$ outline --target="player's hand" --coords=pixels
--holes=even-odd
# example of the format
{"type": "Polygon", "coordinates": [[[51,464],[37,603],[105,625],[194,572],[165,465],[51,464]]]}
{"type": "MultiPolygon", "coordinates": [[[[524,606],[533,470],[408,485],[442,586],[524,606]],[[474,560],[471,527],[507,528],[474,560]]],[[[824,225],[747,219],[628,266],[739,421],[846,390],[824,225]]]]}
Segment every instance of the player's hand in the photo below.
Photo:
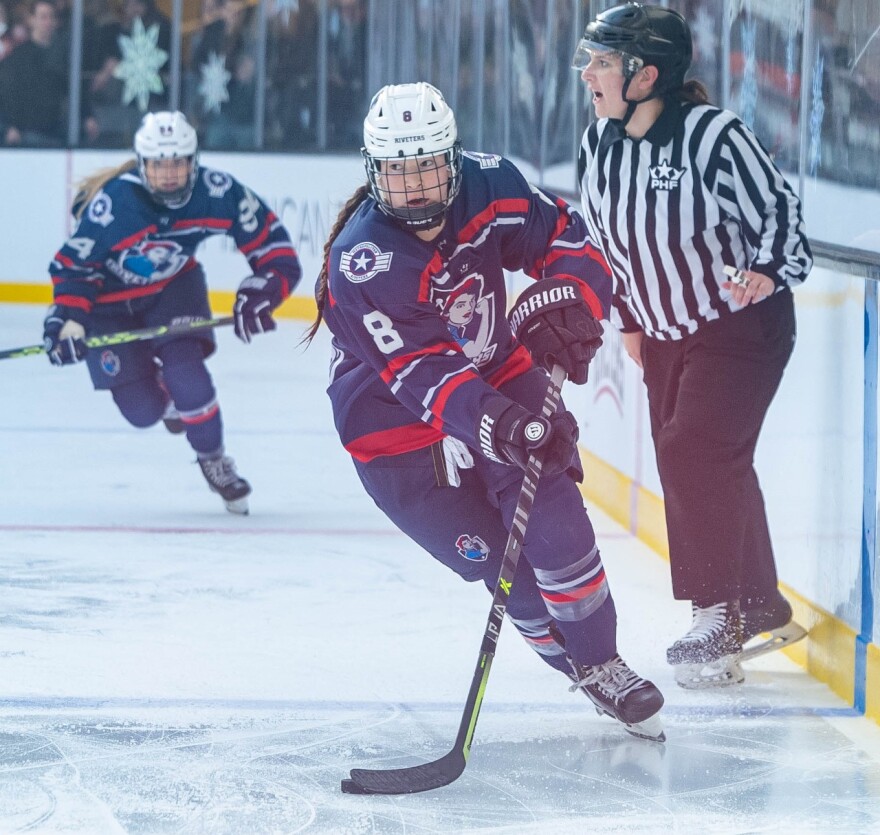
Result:
{"type": "MultiPolygon", "coordinates": [[[[556,412],[548,418],[537,416],[517,404],[511,404],[495,418],[488,414],[483,416],[481,428],[488,428],[491,445],[491,453],[488,457],[516,465],[525,471],[530,454],[539,450],[543,451],[542,474],[551,475],[563,472],[573,466],[577,456],[577,440],[579,432],[576,420],[570,412],[564,410],[556,412]]],[[[481,449],[486,453],[490,452],[484,443],[481,449]]],[[[479,439],[484,440],[482,433],[479,439]]]]}
{"type": "Polygon", "coordinates": [[[250,343],[253,336],[257,334],[275,330],[276,326],[272,313],[283,299],[279,279],[253,275],[243,279],[238,289],[233,309],[235,334],[246,343],[250,343]]]}
{"type": "Polygon", "coordinates": [[[84,341],[86,333],[85,326],[79,319],[84,317],[80,313],[73,314],[72,309],[61,305],[53,305],[49,310],[44,321],[43,340],[45,349],[51,363],[57,366],[72,364],[80,361],[86,356],[88,349],[84,341]],[[71,318],[71,315],[77,315],[77,319],[71,318]]]}
{"type": "Polygon", "coordinates": [[[567,378],[577,385],[587,382],[589,364],[602,344],[603,329],[601,323],[595,318],[581,293],[577,281],[557,279],[541,279],[533,284],[520,295],[509,317],[516,336],[541,366],[550,372],[554,364],[559,364],[566,372],[567,378]]]}

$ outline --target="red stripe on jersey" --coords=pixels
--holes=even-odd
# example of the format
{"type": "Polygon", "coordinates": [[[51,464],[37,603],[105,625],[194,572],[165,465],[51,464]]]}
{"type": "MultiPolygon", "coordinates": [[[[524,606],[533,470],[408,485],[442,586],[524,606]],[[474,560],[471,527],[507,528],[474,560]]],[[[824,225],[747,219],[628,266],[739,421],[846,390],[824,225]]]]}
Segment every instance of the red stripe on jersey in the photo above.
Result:
{"type": "Polygon", "coordinates": [[[603,256],[591,243],[587,242],[584,246],[576,250],[568,249],[556,249],[550,253],[545,260],[545,267],[560,258],[567,257],[581,257],[585,256],[595,261],[600,264],[604,272],[610,275],[610,270],[603,256]]]}
{"type": "Polygon", "coordinates": [[[431,421],[431,425],[439,429],[442,428],[442,414],[445,406],[453,392],[461,385],[471,380],[480,378],[476,371],[465,370],[464,372],[457,374],[440,387],[433,400],[430,410],[437,419],[431,421]]]}
{"type": "Polygon", "coordinates": [[[404,355],[393,360],[387,365],[380,375],[384,382],[389,385],[398,371],[420,357],[435,355],[453,350],[460,353],[461,349],[457,343],[451,342],[442,342],[425,348],[421,350],[404,355]]]}
{"type": "Polygon", "coordinates": [[[96,303],[101,304],[105,304],[128,300],[152,295],[162,291],[173,279],[173,277],[152,284],[139,287],[102,295],[96,299],[96,303]]]}
{"type": "Polygon", "coordinates": [[[55,256],[55,260],[60,264],[65,267],[76,267],[75,262],[71,259],[65,256],[59,251],[55,256]]]}
{"type": "Polygon", "coordinates": [[[505,198],[494,201],[465,225],[459,233],[458,238],[459,243],[467,242],[473,239],[481,229],[493,221],[499,213],[510,213],[525,216],[528,212],[530,204],[528,199],[512,198],[505,198]]]}
{"type": "Polygon", "coordinates": [[[295,250],[291,247],[282,247],[284,248],[274,249],[254,262],[254,266],[258,267],[276,258],[296,258],[297,256],[295,250]]]}
{"type": "Polygon", "coordinates": [[[514,351],[508,356],[503,365],[492,374],[487,380],[490,385],[497,389],[506,383],[530,370],[533,366],[531,355],[527,349],[522,345],[518,345],[514,351]]]}
{"type": "Polygon", "coordinates": [[[443,262],[439,252],[436,252],[421,274],[419,285],[418,302],[430,302],[431,277],[437,274],[441,270],[443,262]]]}
{"type": "Polygon", "coordinates": [[[199,218],[195,219],[185,219],[176,221],[171,228],[176,229],[183,229],[195,227],[202,227],[224,229],[229,229],[232,225],[232,221],[228,219],[210,218],[199,218]]]}
{"type": "Polygon", "coordinates": [[[80,309],[87,313],[91,311],[93,303],[89,300],[80,296],[62,294],[55,297],[53,302],[56,304],[80,309]]]}
{"type": "Polygon", "coordinates": [[[328,283],[327,290],[326,300],[329,304],[331,308],[335,306],[336,302],[328,283]]]}
{"type": "Polygon", "coordinates": [[[240,247],[240,251],[246,255],[263,244],[267,240],[270,229],[270,224],[268,219],[263,228],[256,238],[240,247]]]}
{"type": "Polygon", "coordinates": [[[443,439],[445,434],[422,422],[376,431],[358,438],[345,445],[346,450],[357,460],[366,463],[380,456],[402,454],[427,447],[443,439]]]}
{"type": "Polygon", "coordinates": [[[154,224],[139,231],[120,241],[112,247],[112,251],[118,251],[123,250],[140,241],[148,235],[158,231],[158,227],[154,224]]]}

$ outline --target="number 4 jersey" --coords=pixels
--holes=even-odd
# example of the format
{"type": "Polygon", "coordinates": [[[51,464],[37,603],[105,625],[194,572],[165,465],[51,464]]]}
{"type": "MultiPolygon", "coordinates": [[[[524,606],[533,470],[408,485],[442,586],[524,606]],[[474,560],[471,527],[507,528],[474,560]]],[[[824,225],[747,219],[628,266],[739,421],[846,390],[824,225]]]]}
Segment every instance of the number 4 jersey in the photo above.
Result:
{"type": "Polygon", "coordinates": [[[461,189],[448,212],[441,235],[427,243],[383,213],[371,196],[359,205],[333,243],[328,262],[329,282],[324,314],[334,338],[330,391],[336,426],[346,450],[364,463],[378,456],[400,454],[428,446],[450,434],[478,451],[478,421],[489,399],[503,397],[498,388],[532,368],[531,356],[515,339],[507,320],[508,301],[505,271],[523,271],[531,278],[575,279],[581,283],[583,295],[597,319],[606,317],[612,286],[606,263],[590,241],[583,219],[562,199],[529,185],[512,163],[496,155],[464,153],[461,189]]]}
{"type": "Polygon", "coordinates": [[[134,170],[109,180],[89,202],[72,237],[65,242],[50,265],[56,303],[79,308],[88,314],[95,305],[127,304],[157,294],[175,278],[196,267],[195,248],[211,235],[230,235],[249,262],[251,272],[265,276],[273,274],[282,279],[286,297],[300,279],[301,267],[287,232],[273,212],[247,188],[225,172],[199,167],[193,193],[185,205],[174,210],[160,205],[152,199],[134,170]]]}

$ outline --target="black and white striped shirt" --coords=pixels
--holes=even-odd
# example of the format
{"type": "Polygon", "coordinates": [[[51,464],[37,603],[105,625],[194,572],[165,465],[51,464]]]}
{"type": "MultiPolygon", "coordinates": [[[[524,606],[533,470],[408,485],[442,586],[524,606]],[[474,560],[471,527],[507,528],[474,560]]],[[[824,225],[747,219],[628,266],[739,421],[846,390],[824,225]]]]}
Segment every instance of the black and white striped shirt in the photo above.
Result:
{"type": "Polygon", "coordinates": [[[585,131],[580,154],[582,206],[588,226],[611,267],[615,286],[611,322],[623,331],[643,330],[648,336],[664,340],[678,340],[710,321],[740,310],[721,285],[728,280],[721,270],[725,264],[771,276],[779,288],[803,283],[813,263],[803,223],[799,199],[749,129],[733,113],[707,105],[667,102],[659,118],[641,140],[628,137],[618,122],[601,119],[585,131]]]}

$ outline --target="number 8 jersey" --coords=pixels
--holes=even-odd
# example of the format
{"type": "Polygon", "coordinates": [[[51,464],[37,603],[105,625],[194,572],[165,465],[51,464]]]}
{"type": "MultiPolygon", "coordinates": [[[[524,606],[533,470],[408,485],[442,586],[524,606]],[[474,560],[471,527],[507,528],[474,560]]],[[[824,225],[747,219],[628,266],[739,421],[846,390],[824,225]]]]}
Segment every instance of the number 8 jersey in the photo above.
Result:
{"type": "Polygon", "coordinates": [[[367,197],[353,213],[330,247],[328,269],[329,281],[324,317],[333,335],[334,354],[329,389],[337,430],[348,453],[361,462],[424,448],[450,434],[478,451],[477,425],[488,399],[502,397],[497,388],[533,368],[530,354],[515,340],[506,316],[509,307],[505,271],[522,271],[532,279],[553,278],[578,280],[595,317],[605,319],[610,302],[611,282],[606,262],[590,240],[582,217],[560,198],[529,185],[512,163],[498,156],[464,152],[461,189],[446,214],[444,226],[438,238],[426,243],[380,210],[373,198],[367,197]]]}

